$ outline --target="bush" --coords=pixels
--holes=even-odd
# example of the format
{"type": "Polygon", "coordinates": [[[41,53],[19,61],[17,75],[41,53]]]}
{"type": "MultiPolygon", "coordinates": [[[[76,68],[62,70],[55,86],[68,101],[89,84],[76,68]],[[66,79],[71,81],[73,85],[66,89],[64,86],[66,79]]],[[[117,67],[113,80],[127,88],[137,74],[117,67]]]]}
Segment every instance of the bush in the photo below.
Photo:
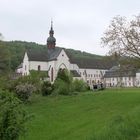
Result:
{"type": "Polygon", "coordinates": [[[54,83],[54,87],[53,94],[68,95],[72,94],[72,90],[73,92],[72,87],[72,80],[73,80],[72,76],[69,71],[68,71],[64,69],[63,70],[59,70],[57,77],[54,83]]]}
{"type": "Polygon", "coordinates": [[[37,88],[36,89],[35,93],[41,93],[41,90],[43,81],[47,76],[47,72],[42,72],[31,70],[30,73],[30,75],[26,76],[19,77],[17,80],[11,81],[11,84],[10,82],[8,89],[10,90],[8,91],[16,92],[15,90],[18,85],[22,85],[27,84],[32,85],[37,88]]]}
{"type": "Polygon", "coordinates": [[[19,140],[19,136],[24,134],[26,129],[25,125],[27,121],[30,117],[24,109],[22,105],[22,102],[16,97],[13,94],[6,91],[1,91],[0,89],[0,140],[19,140]]]}
{"type": "Polygon", "coordinates": [[[73,79],[71,74],[68,70],[64,69],[60,70],[59,70],[56,80],[59,79],[60,79],[69,84],[72,84],[73,79]]]}
{"type": "Polygon", "coordinates": [[[86,83],[82,80],[75,79],[73,82],[73,90],[75,91],[82,92],[88,90],[88,87],[86,83]]]}
{"type": "Polygon", "coordinates": [[[53,87],[52,89],[52,84],[48,81],[44,81],[46,82],[43,82],[41,90],[43,96],[48,95],[50,95],[52,93],[53,87]]]}
{"type": "Polygon", "coordinates": [[[66,82],[61,79],[57,79],[54,84],[54,89],[53,94],[58,95],[56,94],[61,95],[68,95],[72,94],[72,88],[71,84],[66,83],[66,82]]]}
{"type": "Polygon", "coordinates": [[[32,93],[36,91],[36,89],[33,85],[26,83],[24,84],[17,85],[15,90],[16,92],[17,97],[22,101],[24,102],[28,101],[28,100],[32,93]]]}

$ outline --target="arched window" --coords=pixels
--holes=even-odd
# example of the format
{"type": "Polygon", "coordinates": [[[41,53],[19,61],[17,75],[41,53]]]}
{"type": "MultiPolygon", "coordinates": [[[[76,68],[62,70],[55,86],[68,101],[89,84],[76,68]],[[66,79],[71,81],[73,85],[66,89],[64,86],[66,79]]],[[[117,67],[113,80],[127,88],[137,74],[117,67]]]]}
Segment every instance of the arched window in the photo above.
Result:
{"type": "Polygon", "coordinates": [[[51,68],[51,82],[53,82],[53,68],[51,68]]]}
{"type": "Polygon", "coordinates": [[[38,71],[42,70],[41,69],[41,66],[39,64],[38,66],[38,71]]]}

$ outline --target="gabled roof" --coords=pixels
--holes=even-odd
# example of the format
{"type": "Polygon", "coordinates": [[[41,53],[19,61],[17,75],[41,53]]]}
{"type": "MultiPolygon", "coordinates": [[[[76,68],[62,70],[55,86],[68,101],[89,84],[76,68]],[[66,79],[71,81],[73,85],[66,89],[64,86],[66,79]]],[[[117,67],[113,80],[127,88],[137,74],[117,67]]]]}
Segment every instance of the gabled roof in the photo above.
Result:
{"type": "Polygon", "coordinates": [[[27,54],[29,59],[29,61],[47,61],[47,50],[45,49],[37,50],[39,49],[29,49],[31,50],[27,50],[27,54]]]}
{"type": "Polygon", "coordinates": [[[126,71],[107,71],[104,76],[105,78],[118,77],[135,77],[136,76],[136,72],[135,71],[131,71],[127,70],[128,71],[124,70],[126,71]]]}
{"type": "Polygon", "coordinates": [[[104,76],[106,78],[119,77],[135,77],[136,75],[136,70],[132,68],[125,69],[127,68],[123,69],[122,70],[119,66],[116,66],[112,67],[108,72],[107,70],[104,76]]]}
{"type": "Polygon", "coordinates": [[[75,63],[80,67],[78,68],[87,69],[110,69],[108,68],[112,67],[113,64],[111,62],[107,62],[102,60],[96,59],[92,58],[94,59],[84,58],[71,58],[70,62],[71,60],[71,63],[75,63]]]}
{"type": "Polygon", "coordinates": [[[27,50],[27,54],[29,58],[29,61],[49,61],[56,60],[62,49],[62,48],[55,47],[55,48],[50,49],[44,48],[39,50],[37,49],[33,49],[27,50]]]}
{"type": "Polygon", "coordinates": [[[48,61],[56,60],[62,50],[62,48],[56,47],[54,48],[50,49],[49,48],[47,53],[48,57],[48,61]]]}
{"type": "Polygon", "coordinates": [[[107,69],[111,68],[114,64],[110,61],[110,62],[98,59],[92,58],[94,59],[90,58],[76,58],[72,55],[74,54],[69,53],[66,49],[63,48],[57,47],[49,49],[46,48],[38,49],[33,49],[27,50],[27,54],[29,58],[29,61],[46,61],[46,62],[48,61],[57,60],[57,58],[62,50],[63,49],[64,49],[64,50],[69,58],[70,62],[70,63],[75,64],[76,64],[80,67],[78,68],[89,69],[107,69]]]}

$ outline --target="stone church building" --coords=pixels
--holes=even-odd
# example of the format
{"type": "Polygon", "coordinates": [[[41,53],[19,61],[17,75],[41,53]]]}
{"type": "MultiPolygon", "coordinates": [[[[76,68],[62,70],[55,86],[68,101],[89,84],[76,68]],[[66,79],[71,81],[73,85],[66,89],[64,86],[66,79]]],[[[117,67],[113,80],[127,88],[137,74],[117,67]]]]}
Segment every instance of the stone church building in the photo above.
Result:
{"type": "MultiPolygon", "coordinates": [[[[110,80],[111,77],[112,79],[111,75],[107,74],[106,72],[110,71],[108,70],[114,65],[110,64],[104,63],[99,60],[91,59],[93,60],[85,59],[83,58],[82,60],[76,59],[72,57],[71,56],[64,48],[56,47],[56,40],[54,36],[54,32],[52,24],[51,23],[51,28],[49,32],[49,36],[47,39],[47,44],[46,49],[38,51],[29,50],[25,52],[23,59],[23,61],[19,67],[17,69],[17,73],[21,73],[24,77],[24,75],[29,75],[31,69],[32,70],[40,71],[44,71],[48,72],[49,80],[53,83],[57,76],[59,69],[65,69],[69,70],[72,74],[74,78],[82,79],[86,82],[87,82],[90,87],[93,87],[93,84],[103,83],[108,85],[113,85],[112,81],[109,81],[109,84],[108,81],[108,75],[110,80]]],[[[137,76],[135,75],[134,75],[135,77],[137,76]]],[[[115,87],[115,82],[114,85],[115,87]]]]}

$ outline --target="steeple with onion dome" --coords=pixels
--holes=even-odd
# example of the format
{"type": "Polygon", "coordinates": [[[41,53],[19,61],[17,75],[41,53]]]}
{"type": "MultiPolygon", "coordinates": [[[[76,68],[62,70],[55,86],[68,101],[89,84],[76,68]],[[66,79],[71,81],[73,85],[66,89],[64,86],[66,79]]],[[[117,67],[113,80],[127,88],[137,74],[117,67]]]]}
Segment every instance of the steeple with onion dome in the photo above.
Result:
{"type": "Polygon", "coordinates": [[[47,47],[48,49],[55,48],[56,40],[53,35],[54,35],[53,24],[52,20],[51,23],[51,28],[49,32],[49,37],[47,39],[47,47]]]}

